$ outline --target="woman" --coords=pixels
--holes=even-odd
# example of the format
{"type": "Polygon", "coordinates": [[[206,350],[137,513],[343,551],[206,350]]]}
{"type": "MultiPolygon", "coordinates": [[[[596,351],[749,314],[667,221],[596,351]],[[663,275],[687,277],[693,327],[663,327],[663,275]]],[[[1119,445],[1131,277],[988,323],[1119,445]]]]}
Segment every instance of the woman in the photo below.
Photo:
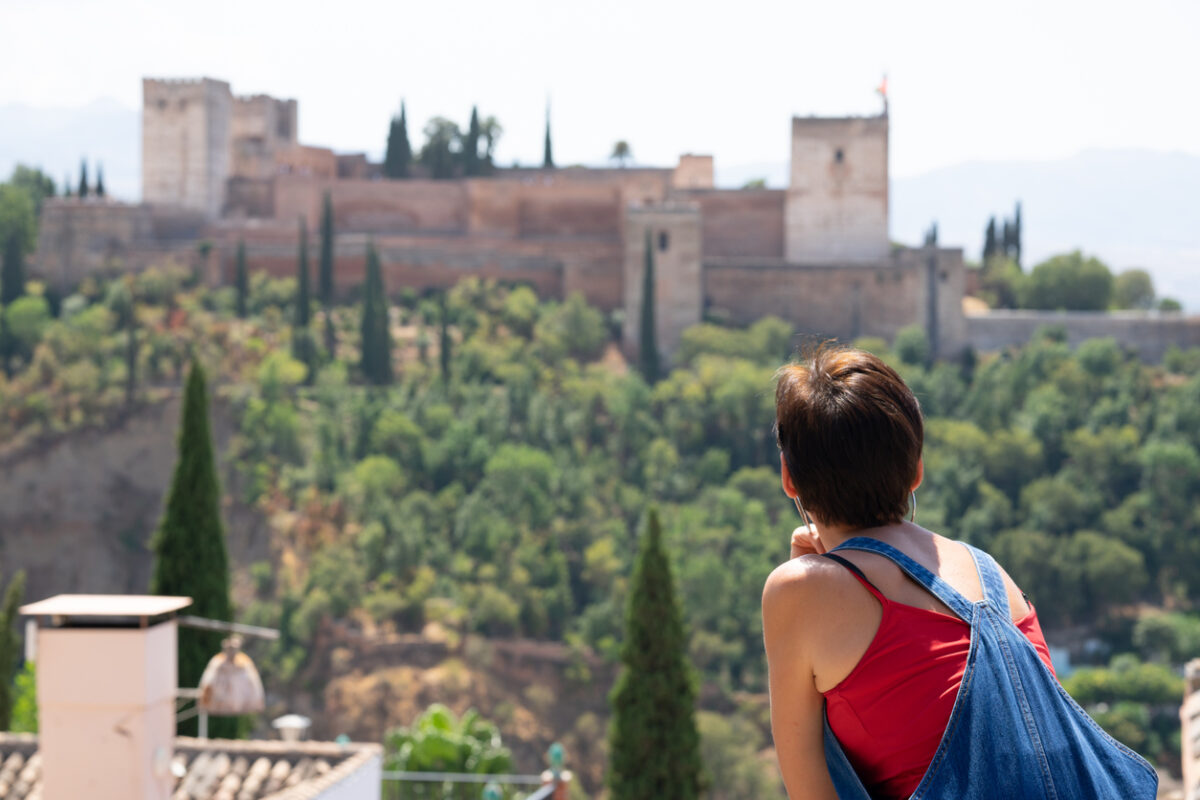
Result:
{"type": "Polygon", "coordinates": [[[919,527],[909,516],[922,475],[923,422],[917,401],[897,373],[867,352],[827,346],[779,372],[776,399],[783,490],[794,500],[804,525],[792,534],[791,559],[770,574],[763,593],[764,637],[770,675],[772,729],[781,770],[791,800],[856,800],[1030,798],[1139,800],[1156,796],[1157,776],[1147,762],[1105,734],[1060,688],[1035,611],[1011,579],[987,554],[919,527]]]}

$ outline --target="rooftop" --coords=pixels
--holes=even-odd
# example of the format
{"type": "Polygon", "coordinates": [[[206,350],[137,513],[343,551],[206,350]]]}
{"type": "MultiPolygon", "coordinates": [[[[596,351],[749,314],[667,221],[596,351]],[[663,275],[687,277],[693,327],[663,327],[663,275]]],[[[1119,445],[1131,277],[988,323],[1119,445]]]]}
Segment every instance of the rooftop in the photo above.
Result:
{"type": "Polygon", "coordinates": [[[21,614],[29,616],[103,617],[151,617],[172,613],[192,605],[192,598],[164,596],[59,594],[50,598],[22,606],[20,610],[21,614]]]}
{"type": "MultiPolygon", "coordinates": [[[[306,742],[208,740],[176,737],[174,750],[172,800],[315,800],[371,763],[382,761],[382,749],[380,745],[306,742]]],[[[0,733],[0,798],[7,800],[40,800],[42,793],[41,759],[37,751],[37,736],[29,734],[0,733]]]]}

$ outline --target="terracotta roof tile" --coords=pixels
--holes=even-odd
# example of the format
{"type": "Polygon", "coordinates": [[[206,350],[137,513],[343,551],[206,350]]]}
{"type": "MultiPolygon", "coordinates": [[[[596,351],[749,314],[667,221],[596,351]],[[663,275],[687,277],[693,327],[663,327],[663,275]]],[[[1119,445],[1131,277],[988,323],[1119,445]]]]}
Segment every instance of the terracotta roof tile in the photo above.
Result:
{"type": "MultiPolygon", "coordinates": [[[[380,745],[308,742],[205,740],[177,737],[173,765],[176,773],[182,773],[173,786],[171,800],[309,800],[383,754],[380,745]]],[[[41,759],[37,752],[37,737],[33,735],[0,733],[0,800],[41,800],[41,759]]]]}

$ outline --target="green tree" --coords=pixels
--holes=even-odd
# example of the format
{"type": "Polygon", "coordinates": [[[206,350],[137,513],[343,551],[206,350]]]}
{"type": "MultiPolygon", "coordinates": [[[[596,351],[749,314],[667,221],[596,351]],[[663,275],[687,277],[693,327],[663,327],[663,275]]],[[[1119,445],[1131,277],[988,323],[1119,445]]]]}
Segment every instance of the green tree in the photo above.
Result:
{"type": "Polygon", "coordinates": [[[449,332],[449,312],[446,300],[446,293],[442,292],[439,296],[439,361],[443,383],[448,384],[451,376],[451,354],[452,344],[449,332]]]}
{"type": "Polygon", "coordinates": [[[1012,226],[1012,250],[1009,257],[1015,262],[1019,270],[1021,266],[1023,248],[1022,241],[1022,206],[1020,201],[1017,201],[1012,226]]]}
{"type": "Polygon", "coordinates": [[[608,783],[612,800],[640,800],[653,797],[665,800],[698,798],[703,787],[699,737],[695,717],[695,680],[686,658],[687,639],[675,593],[670,565],[663,547],[657,511],[650,509],[632,579],[621,658],[624,667],[610,698],[613,714],[609,739],[610,743],[608,783]]]}
{"type": "Polygon", "coordinates": [[[464,174],[468,176],[478,176],[481,172],[481,161],[479,155],[479,146],[481,131],[477,108],[473,105],[467,132],[463,142],[464,174]]]}
{"type": "Polygon", "coordinates": [[[326,191],[323,197],[318,290],[324,314],[324,325],[325,347],[331,359],[336,351],[336,337],[332,317],[335,286],[334,281],[334,225],[332,201],[330,192],[326,191]]]}
{"type": "Polygon", "coordinates": [[[25,573],[19,570],[10,580],[3,598],[3,604],[0,608],[0,731],[10,730],[14,708],[14,688],[13,681],[19,663],[21,639],[16,629],[19,613],[25,590],[25,573]]]}
{"type": "Polygon", "coordinates": [[[1155,292],[1152,279],[1148,272],[1143,269],[1129,269],[1118,274],[1114,279],[1113,292],[1113,306],[1117,309],[1148,309],[1153,308],[1155,300],[1155,292]]]}
{"type": "Polygon", "coordinates": [[[104,182],[102,165],[98,165],[97,170],[97,176],[95,190],[96,195],[101,198],[107,197],[104,182]]]}
{"type": "Polygon", "coordinates": [[[421,152],[420,160],[430,171],[430,175],[435,179],[448,179],[454,176],[456,157],[455,148],[462,138],[459,128],[453,121],[443,117],[434,117],[425,125],[424,132],[426,140],[421,152]]]}
{"type": "Polygon", "coordinates": [[[244,241],[239,241],[236,253],[235,279],[236,299],[236,316],[244,319],[247,315],[247,306],[249,291],[249,285],[246,261],[246,250],[244,241]]]}
{"type": "Polygon", "coordinates": [[[54,181],[39,169],[29,167],[19,163],[14,169],[9,181],[11,185],[25,190],[34,203],[35,216],[39,217],[45,199],[55,197],[56,189],[54,181]]]}
{"type": "Polygon", "coordinates": [[[893,345],[893,350],[903,363],[911,365],[924,365],[928,363],[930,356],[929,342],[924,327],[918,324],[914,324],[905,327],[898,331],[893,345]]]}
{"type": "Polygon", "coordinates": [[[485,174],[491,174],[494,169],[494,153],[503,129],[495,116],[490,115],[481,122],[481,134],[485,142],[484,169],[485,174]]]}
{"type": "Polygon", "coordinates": [[[409,177],[412,158],[412,152],[407,130],[406,106],[402,99],[400,113],[398,117],[393,116],[391,120],[384,163],[384,173],[386,177],[397,179],[409,177]]]}
{"type": "Polygon", "coordinates": [[[0,264],[0,306],[7,306],[25,294],[25,279],[24,256],[18,235],[9,235],[4,243],[2,264],[0,264]]]}
{"type": "Polygon", "coordinates": [[[1104,263],[1093,257],[1086,258],[1077,250],[1070,253],[1057,255],[1035,266],[1021,288],[1021,304],[1023,308],[1052,310],[1059,309],[1077,311],[1102,311],[1109,307],[1113,291],[1113,278],[1109,269],[1104,263]]]}
{"type": "Polygon", "coordinates": [[[297,292],[294,310],[292,336],[292,351],[295,359],[306,366],[310,379],[315,370],[315,349],[310,330],[311,315],[310,274],[308,258],[308,238],[305,218],[301,216],[299,222],[299,236],[297,266],[297,292]]]}
{"type": "Polygon", "coordinates": [[[0,247],[6,246],[9,239],[15,239],[22,254],[28,254],[33,251],[36,245],[37,229],[37,219],[34,199],[25,188],[9,183],[2,183],[0,187],[0,247]]]}
{"type": "Polygon", "coordinates": [[[81,160],[81,170],[77,193],[78,197],[85,198],[89,195],[89,187],[86,160],[81,160]]]}
{"type": "Polygon", "coordinates": [[[981,260],[985,266],[990,259],[998,252],[998,247],[995,216],[989,218],[987,226],[985,230],[985,237],[981,260]]]}
{"type": "Polygon", "coordinates": [[[549,103],[547,103],[545,124],[544,147],[543,168],[548,169],[554,168],[555,166],[552,154],[552,148],[550,122],[550,110],[549,103]]]}
{"type": "Polygon", "coordinates": [[[36,688],[36,668],[34,662],[26,661],[25,665],[17,674],[15,678],[11,722],[9,728],[13,732],[38,733],[38,712],[36,688]]]}
{"type": "Polygon", "coordinates": [[[626,140],[620,140],[614,144],[612,152],[610,156],[610,160],[616,161],[620,167],[624,168],[632,157],[632,152],[630,146],[626,140]]]}
{"type": "MultiPolygon", "coordinates": [[[[154,557],[150,588],[151,594],[192,597],[189,613],[205,618],[229,621],[232,617],[229,568],[224,531],[220,513],[221,495],[210,429],[205,373],[198,363],[193,360],[185,388],[178,440],[178,459],[167,497],[164,514],[151,543],[154,557]]],[[[178,677],[180,687],[196,687],[210,658],[220,650],[221,633],[184,628],[178,632],[178,677]]],[[[210,736],[227,736],[233,733],[233,720],[218,717],[210,727],[210,736]]],[[[180,723],[180,733],[196,730],[193,722],[180,723]]]]}
{"type": "Polygon", "coordinates": [[[391,338],[387,297],[383,282],[378,255],[373,242],[369,242],[366,259],[366,283],[364,289],[361,328],[361,357],[360,366],[365,380],[376,385],[384,385],[392,383],[391,338]]]}
{"type": "Polygon", "coordinates": [[[653,384],[658,380],[660,369],[656,327],[655,269],[652,236],[651,230],[647,230],[645,236],[645,256],[640,315],[638,364],[641,372],[648,383],[653,384]]]}

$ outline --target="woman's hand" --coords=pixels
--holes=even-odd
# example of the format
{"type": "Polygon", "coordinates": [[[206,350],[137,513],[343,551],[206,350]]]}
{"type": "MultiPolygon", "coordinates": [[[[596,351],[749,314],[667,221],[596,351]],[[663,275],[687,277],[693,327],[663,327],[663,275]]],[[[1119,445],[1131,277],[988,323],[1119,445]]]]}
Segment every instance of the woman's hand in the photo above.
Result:
{"type": "Polygon", "coordinates": [[[803,525],[793,531],[791,539],[791,559],[805,555],[826,553],[827,549],[820,540],[819,534],[813,526],[803,525]]]}

